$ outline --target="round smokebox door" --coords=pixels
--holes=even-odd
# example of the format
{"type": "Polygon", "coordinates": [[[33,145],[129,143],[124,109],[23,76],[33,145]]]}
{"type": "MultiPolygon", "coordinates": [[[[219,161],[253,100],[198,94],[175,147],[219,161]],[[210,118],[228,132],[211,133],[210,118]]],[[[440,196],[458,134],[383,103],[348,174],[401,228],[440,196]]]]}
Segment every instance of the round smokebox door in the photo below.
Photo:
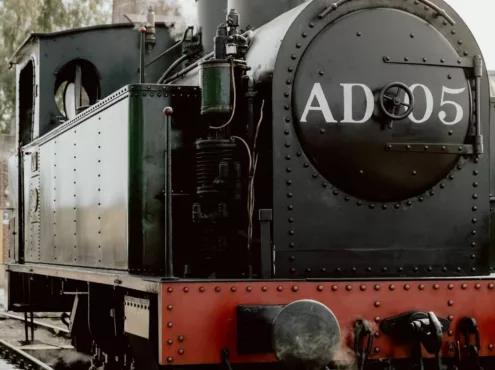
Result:
{"type": "Polygon", "coordinates": [[[459,57],[451,43],[436,29],[415,15],[396,9],[376,8],[353,12],[331,23],[314,38],[302,56],[296,72],[293,93],[294,122],[298,137],[305,152],[315,167],[328,181],[348,194],[369,201],[399,201],[424,193],[448,175],[459,159],[459,153],[450,154],[438,153],[436,149],[454,144],[456,148],[465,142],[471,115],[471,94],[469,81],[463,69],[446,65],[456,63],[459,57]],[[411,64],[417,60],[422,64],[411,64]]]}

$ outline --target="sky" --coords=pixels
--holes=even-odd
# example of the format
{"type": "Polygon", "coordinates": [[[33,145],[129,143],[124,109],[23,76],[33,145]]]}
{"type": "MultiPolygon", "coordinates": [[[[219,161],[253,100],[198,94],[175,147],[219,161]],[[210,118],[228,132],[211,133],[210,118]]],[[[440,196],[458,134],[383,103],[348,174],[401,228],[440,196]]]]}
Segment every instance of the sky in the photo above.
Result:
{"type": "Polygon", "coordinates": [[[495,27],[492,29],[492,22],[494,21],[493,14],[495,14],[495,0],[445,0],[460,16],[465,22],[475,37],[482,51],[488,70],[495,70],[495,44],[492,39],[495,35],[495,27]]]}
{"type": "MultiPolygon", "coordinates": [[[[492,29],[490,25],[494,20],[493,14],[495,14],[495,0],[445,0],[461,17],[465,21],[477,40],[480,46],[489,70],[495,70],[495,43],[493,40],[495,36],[495,27],[492,29]]],[[[195,0],[180,0],[185,14],[189,21],[194,21],[195,17],[195,0]]]]}

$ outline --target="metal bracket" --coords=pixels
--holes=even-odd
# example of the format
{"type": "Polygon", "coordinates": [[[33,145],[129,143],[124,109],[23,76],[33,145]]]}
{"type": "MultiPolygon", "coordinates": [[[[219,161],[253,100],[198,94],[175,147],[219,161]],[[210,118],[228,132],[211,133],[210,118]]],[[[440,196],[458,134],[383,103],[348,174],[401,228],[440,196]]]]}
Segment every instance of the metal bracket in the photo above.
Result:
{"type": "Polygon", "coordinates": [[[389,143],[385,145],[385,151],[398,152],[405,152],[428,153],[432,153],[454,155],[470,155],[474,154],[474,148],[472,145],[464,144],[460,144],[424,143],[389,143]]]}
{"type": "Polygon", "coordinates": [[[273,213],[271,209],[259,209],[260,230],[261,250],[261,278],[268,278],[272,276],[272,258],[271,254],[272,250],[272,240],[271,225],[273,218],[273,213]]]}
{"type": "Polygon", "coordinates": [[[442,16],[447,22],[453,26],[456,24],[454,20],[446,13],[446,11],[430,1],[431,0],[420,0],[418,1],[428,6],[436,11],[438,16],[442,16]]]}
{"type": "Polygon", "coordinates": [[[429,61],[426,57],[417,59],[408,57],[406,56],[402,59],[385,56],[383,59],[384,62],[390,64],[403,64],[414,65],[437,66],[441,67],[462,68],[473,68],[475,63],[472,58],[458,58],[455,62],[442,59],[437,62],[435,61],[429,61]]]}

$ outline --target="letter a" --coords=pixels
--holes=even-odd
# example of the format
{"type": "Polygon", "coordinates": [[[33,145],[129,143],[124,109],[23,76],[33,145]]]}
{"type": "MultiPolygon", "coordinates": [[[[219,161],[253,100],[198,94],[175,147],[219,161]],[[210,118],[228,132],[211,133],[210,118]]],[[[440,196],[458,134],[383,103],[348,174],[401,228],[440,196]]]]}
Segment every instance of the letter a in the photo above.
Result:
{"type": "Polygon", "coordinates": [[[326,123],[335,123],[337,122],[334,118],[331,111],[323,91],[320,83],[315,83],[311,92],[305,108],[300,121],[303,122],[307,122],[307,116],[310,111],[321,111],[325,119],[326,123]],[[314,107],[312,106],[313,100],[316,98],[319,105],[314,107]]]}

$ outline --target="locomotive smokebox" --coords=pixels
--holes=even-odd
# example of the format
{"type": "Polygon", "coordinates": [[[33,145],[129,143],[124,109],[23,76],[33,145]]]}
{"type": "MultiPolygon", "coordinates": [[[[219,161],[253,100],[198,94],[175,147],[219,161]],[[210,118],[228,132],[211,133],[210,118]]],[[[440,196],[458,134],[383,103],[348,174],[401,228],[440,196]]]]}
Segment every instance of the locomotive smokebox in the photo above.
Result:
{"type": "Polygon", "coordinates": [[[243,354],[248,354],[268,352],[273,352],[279,361],[283,362],[289,369],[309,369],[313,370],[322,369],[332,362],[340,343],[340,326],[333,312],[327,307],[321,303],[313,300],[299,300],[284,306],[280,305],[274,306],[238,306],[238,353],[243,354]]]}
{"type": "Polygon", "coordinates": [[[240,15],[240,26],[244,31],[248,26],[252,28],[257,28],[271,21],[280,15],[305,2],[307,0],[248,0],[250,1],[242,0],[228,0],[228,9],[235,9],[240,15]]]}
{"type": "Polygon", "coordinates": [[[197,4],[197,13],[199,26],[202,30],[202,41],[205,53],[213,52],[214,39],[216,34],[217,28],[221,23],[225,23],[227,12],[227,0],[195,0],[197,4]]]}

